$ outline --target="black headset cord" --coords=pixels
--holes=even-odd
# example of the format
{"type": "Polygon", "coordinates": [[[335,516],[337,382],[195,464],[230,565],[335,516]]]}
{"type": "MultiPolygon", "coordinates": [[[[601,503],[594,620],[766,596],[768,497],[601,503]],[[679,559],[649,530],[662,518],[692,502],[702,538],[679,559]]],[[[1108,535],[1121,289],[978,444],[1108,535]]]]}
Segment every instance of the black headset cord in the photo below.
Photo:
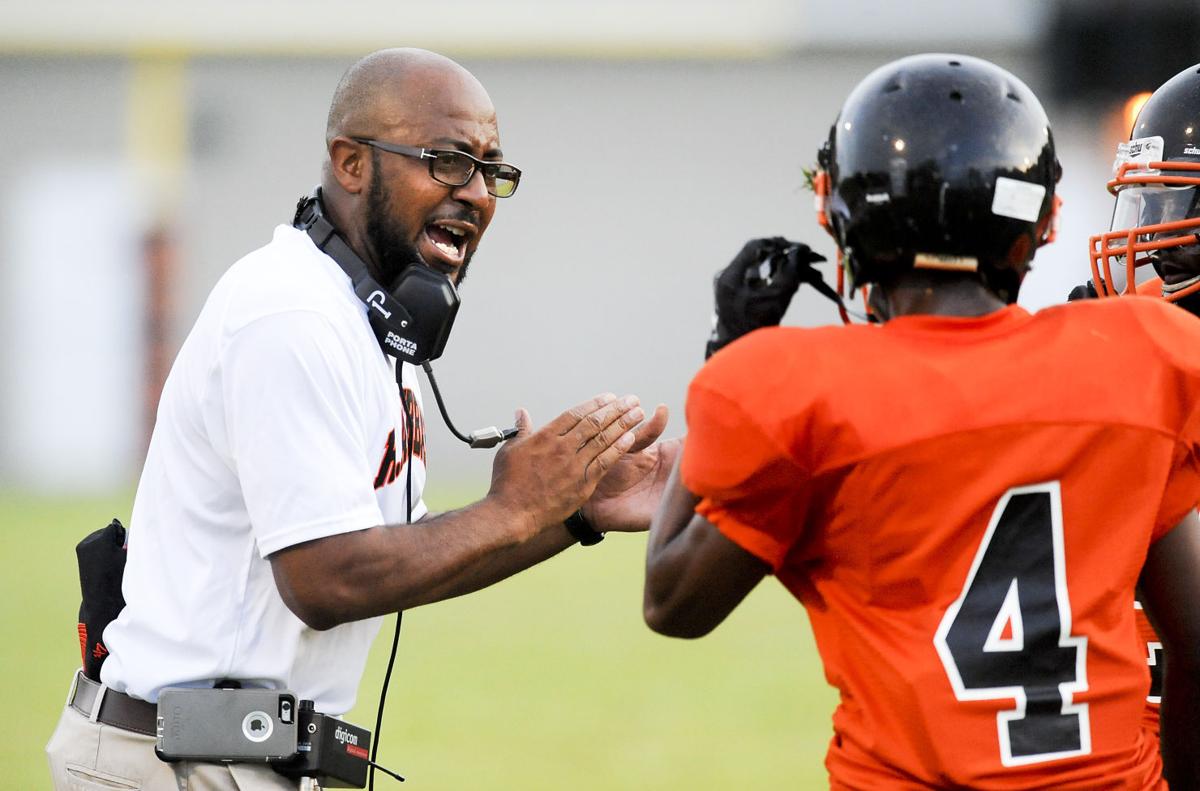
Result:
{"type": "Polygon", "coordinates": [[[374,791],[375,772],[377,768],[401,782],[405,781],[404,777],[376,763],[380,741],[380,735],[387,692],[396,656],[403,612],[398,611],[394,633],[389,658],[381,691],[375,727],[374,740],[372,744],[368,775],[368,791],[374,791]]]}
{"type": "Polygon", "coordinates": [[[474,448],[491,448],[517,435],[518,429],[514,427],[502,430],[492,426],[474,431],[469,435],[465,435],[458,431],[450,419],[431,367],[428,360],[420,364],[430,383],[438,407],[444,422],[447,427],[456,438],[474,448]]]}
{"type": "MultiPolygon", "coordinates": [[[[490,448],[517,435],[518,429],[514,427],[502,430],[492,426],[474,431],[468,436],[458,431],[450,419],[430,365],[428,361],[420,363],[429,381],[444,423],[454,436],[474,448],[490,448]]],[[[398,611],[393,639],[381,692],[369,765],[368,791],[374,791],[374,773],[376,768],[403,782],[404,778],[376,763],[378,753],[385,703],[397,653],[403,613],[398,611]]],[[[415,446],[413,413],[404,399],[403,376],[403,362],[396,361],[396,378],[402,406],[404,410],[406,431],[405,452],[407,470],[406,491],[406,523],[412,524],[412,471],[415,446]]]]}
{"type": "MultiPolygon", "coordinates": [[[[376,767],[403,783],[405,778],[383,767],[376,763],[379,748],[382,723],[387,694],[398,649],[398,641],[401,629],[403,612],[397,611],[395,628],[379,702],[374,735],[369,762],[368,791],[373,791],[376,767]]],[[[404,398],[403,377],[403,362],[396,361],[396,378],[401,405],[405,415],[405,424],[406,490],[405,494],[406,512],[406,524],[412,524],[412,478],[413,454],[415,447],[413,412],[404,398]]]]}

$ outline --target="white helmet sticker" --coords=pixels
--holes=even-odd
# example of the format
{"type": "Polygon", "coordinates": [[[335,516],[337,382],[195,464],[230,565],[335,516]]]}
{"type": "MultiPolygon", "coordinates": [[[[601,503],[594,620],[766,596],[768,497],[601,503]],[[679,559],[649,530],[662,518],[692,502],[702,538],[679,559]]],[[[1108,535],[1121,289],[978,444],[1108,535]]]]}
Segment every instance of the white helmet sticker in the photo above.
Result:
{"type": "Polygon", "coordinates": [[[1152,137],[1139,138],[1118,144],[1116,158],[1113,165],[1114,175],[1124,163],[1135,163],[1142,166],[1142,169],[1147,169],[1150,162],[1163,161],[1164,143],[1162,136],[1150,136],[1152,137]]]}
{"type": "Polygon", "coordinates": [[[1037,222],[1046,193],[1046,186],[1001,176],[996,179],[993,201],[991,209],[993,214],[1029,222],[1037,222]]]}

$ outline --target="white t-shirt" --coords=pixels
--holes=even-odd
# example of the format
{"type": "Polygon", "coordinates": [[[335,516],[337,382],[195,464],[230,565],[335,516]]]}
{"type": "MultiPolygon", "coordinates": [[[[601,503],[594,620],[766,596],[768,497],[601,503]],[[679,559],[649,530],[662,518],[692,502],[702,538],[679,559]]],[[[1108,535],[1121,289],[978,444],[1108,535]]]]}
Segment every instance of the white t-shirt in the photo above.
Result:
{"type": "MultiPolygon", "coordinates": [[[[406,421],[391,359],[383,354],[347,275],[300,230],[279,225],[271,243],[240,260],[219,280],[182,348],[166,382],[132,514],[123,591],[127,606],[104,633],[110,652],[101,679],[115,689],[152,702],[165,686],[210,686],[219,679],[238,679],[244,684],[289,689],[325,713],[341,714],[352,707],[369,649],[382,621],[378,617],[317,632],[307,627],[281,601],[267,556],[297,543],[385,524],[398,525],[407,519],[406,421]]],[[[414,407],[413,521],[424,516],[424,433],[414,367],[405,364],[404,381],[414,407]]]]}

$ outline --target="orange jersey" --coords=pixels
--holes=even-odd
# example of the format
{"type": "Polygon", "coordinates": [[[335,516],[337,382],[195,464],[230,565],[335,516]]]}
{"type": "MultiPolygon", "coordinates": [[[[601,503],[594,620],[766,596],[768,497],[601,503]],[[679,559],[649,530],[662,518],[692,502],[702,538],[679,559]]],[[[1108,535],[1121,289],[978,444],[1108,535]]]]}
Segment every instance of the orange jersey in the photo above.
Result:
{"type": "Polygon", "coordinates": [[[1200,415],[1187,406],[1200,402],[1200,321],[1158,300],[1130,298],[1071,303],[1031,315],[1015,305],[978,319],[910,315],[879,326],[771,329],[753,333],[714,356],[689,386],[682,480],[701,500],[697,510],[737,544],[765,561],[808,611],[828,681],[841,692],[826,764],[835,789],[1162,789],[1157,742],[1140,721],[1149,683],[1144,645],[1138,641],[1133,592],[1150,543],[1165,535],[1196,503],[1200,489],[1200,415]]]}
{"type": "Polygon", "coordinates": [[[1162,278],[1154,277],[1146,281],[1136,285],[1135,290],[1138,295],[1160,298],[1162,297],[1162,278]]]}

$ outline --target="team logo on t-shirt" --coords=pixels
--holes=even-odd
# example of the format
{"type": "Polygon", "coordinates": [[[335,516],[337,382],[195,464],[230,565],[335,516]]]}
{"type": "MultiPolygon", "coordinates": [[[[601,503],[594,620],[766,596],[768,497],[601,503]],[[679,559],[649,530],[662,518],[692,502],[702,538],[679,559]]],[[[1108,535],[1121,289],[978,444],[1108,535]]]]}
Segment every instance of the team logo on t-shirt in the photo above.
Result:
{"type": "MultiPolygon", "coordinates": [[[[410,443],[402,432],[400,446],[400,455],[398,459],[396,429],[390,431],[387,438],[383,455],[374,482],[374,488],[379,489],[394,482],[403,470],[411,455],[419,459],[424,463],[426,457],[424,420],[420,407],[412,391],[404,388],[401,397],[405,413],[411,416],[413,435],[410,443]]],[[[401,432],[407,427],[401,424],[401,432]]]]}

